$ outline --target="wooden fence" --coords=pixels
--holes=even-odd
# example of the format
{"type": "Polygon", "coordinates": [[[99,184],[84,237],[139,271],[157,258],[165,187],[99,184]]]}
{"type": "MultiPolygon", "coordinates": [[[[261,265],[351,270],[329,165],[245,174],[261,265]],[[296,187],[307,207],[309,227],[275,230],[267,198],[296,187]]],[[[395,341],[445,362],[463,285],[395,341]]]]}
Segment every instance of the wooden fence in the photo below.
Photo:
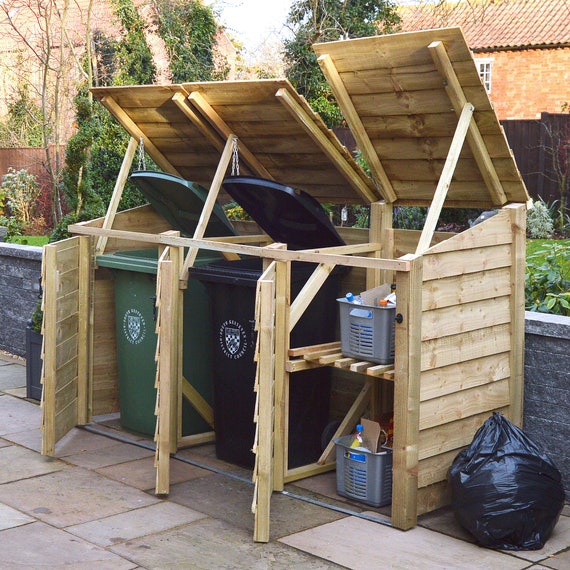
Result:
{"type": "Polygon", "coordinates": [[[570,190],[570,182],[568,174],[570,169],[570,114],[552,114],[543,112],[540,119],[532,120],[509,120],[501,121],[510,146],[513,151],[517,165],[522,175],[530,195],[536,199],[540,197],[547,202],[551,203],[561,198],[561,184],[559,177],[561,173],[566,173],[565,189],[567,194],[570,190]],[[556,153],[559,161],[558,169],[554,163],[554,153],[556,153]]]}

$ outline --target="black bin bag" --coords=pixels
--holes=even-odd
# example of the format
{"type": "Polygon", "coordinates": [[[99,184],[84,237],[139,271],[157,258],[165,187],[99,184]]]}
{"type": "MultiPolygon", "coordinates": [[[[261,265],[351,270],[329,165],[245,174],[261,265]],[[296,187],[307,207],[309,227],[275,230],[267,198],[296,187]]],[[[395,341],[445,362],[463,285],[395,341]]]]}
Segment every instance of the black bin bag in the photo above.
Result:
{"type": "Polygon", "coordinates": [[[551,535],[564,505],[564,493],[560,472],[544,451],[525,434],[501,414],[495,413],[477,431],[470,446],[458,454],[449,470],[448,477],[452,494],[452,508],[459,524],[472,534],[482,546],[495,549],[512,550],[536,550],[542,548],[551,535]]]}

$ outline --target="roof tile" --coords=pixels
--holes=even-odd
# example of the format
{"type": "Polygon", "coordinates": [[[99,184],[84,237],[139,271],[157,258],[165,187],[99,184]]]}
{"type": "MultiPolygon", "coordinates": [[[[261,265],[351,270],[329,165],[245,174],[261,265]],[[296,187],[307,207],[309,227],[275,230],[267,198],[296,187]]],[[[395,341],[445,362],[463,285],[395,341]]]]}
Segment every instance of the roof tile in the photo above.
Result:
{"type": "Polygon", "coordinates": [[[402,31],[408,32],[446,27],[460,26],[471,49],[526,47],[552,45],[570,45],[570,0],[461,0],[454,2],[446,2],[437,5],[425,4],[414,6],[400,6],[399,11],[402,21],[402,31]]]}

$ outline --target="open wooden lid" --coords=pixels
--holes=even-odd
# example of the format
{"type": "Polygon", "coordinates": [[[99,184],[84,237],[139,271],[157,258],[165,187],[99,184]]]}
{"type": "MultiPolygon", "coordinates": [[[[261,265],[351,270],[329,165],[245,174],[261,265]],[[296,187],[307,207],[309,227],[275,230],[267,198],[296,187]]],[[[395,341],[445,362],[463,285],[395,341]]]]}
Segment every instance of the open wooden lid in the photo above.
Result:
{"type": "Polygon", "coordinates": [[[474,107],[473,117],[447,193],[445,206],[483,208],[498,207],[510,202],[526,203],[529,197],[499,122],[480,78],[472,56],[460,28],[442,29],[317,44],[313,46],[322,69],[338,100],[347,121],[368,163],[385,199],[397,205],[429,206],[443,171],[462,109],[467,102],[474,107]]]}
{"type": "Polygon", "coordinates": [[[216,172],[222,151],[231,133],[238,137],[240,174],[257,176],[279,182],[305,191],[321,202],[365,203],[382,199],[379,191],[335,135],[286,80],[207,82],[157,86],[132,86],[93,88],[93,93],[136,140],[142,139],[147,153],[164,171],[209,187],[216,172]]]}

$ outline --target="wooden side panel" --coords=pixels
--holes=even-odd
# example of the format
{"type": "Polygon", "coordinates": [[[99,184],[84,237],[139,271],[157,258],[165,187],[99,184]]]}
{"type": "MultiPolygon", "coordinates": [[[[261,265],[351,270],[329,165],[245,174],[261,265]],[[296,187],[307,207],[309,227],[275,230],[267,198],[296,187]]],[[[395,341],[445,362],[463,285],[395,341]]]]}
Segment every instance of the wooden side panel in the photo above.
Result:
{"type": "Polygon", "coordinates": [[[418,449],[418,514],[443,506],[449,498],[446,482],[447,471],[459,451],[470,444],[475,432],[495,410],[510,416],[513,393],[520,393],[520,378],[514,373],[513,332],[517,318],[513,303],[513,266],[521,262],[513,253],[513,236],[510,212],[506,208],[490,219],[433,247],[424,254],[421,320],[421,376],[418,449]]]}
{"type": "Polygon", "coordinates": [[[99,269],[95,274],[93,296],[93,345],[92,368],[92,401],[93,415],[98,415],[118,412],[120,409],[118,387],[118,369],[116,343],[115,312],[114,283],[110,271],[106,269],[99,269]]]}
{"type": "Polygon", "coordinates": [[[86,423],[90,420],[89,399],[89,350],[90,339],[88,330],[89,312],[91,261],[89,237],[76,237],[45,246],[42,269],[44,287],[43,308],[44,316],[42,328],[44,343],[43,347],[42,396],[42,455],[54,455],[56,442],[76,425],[86,423]]]}

